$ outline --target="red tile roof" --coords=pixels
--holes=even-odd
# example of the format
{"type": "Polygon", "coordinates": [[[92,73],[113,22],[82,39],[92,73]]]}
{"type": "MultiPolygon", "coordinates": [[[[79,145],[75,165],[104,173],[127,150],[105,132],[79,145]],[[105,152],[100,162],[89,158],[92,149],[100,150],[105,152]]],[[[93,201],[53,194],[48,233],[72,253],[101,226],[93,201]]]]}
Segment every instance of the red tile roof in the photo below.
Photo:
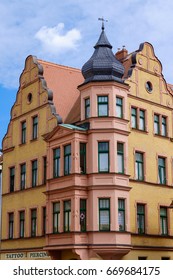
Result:
{"type": "Polygon", "coordinates": [[[80,114],[80,110],[79,101],[80,93],[77,87],[85,81],[83,77],[80,69],[69,67],[48,62],[41,60],[37,61],[42,65],[44,70],[43,75],[47,83],[47,87],[53,91],[53,101],[56,108],[56,112],[62,117],[64,123],[69,122],[67,123],[72,123],[79,119],[80,114]],[[75,111],[73,107],[76,103],[79,106],[75,106],[75,111]]]}

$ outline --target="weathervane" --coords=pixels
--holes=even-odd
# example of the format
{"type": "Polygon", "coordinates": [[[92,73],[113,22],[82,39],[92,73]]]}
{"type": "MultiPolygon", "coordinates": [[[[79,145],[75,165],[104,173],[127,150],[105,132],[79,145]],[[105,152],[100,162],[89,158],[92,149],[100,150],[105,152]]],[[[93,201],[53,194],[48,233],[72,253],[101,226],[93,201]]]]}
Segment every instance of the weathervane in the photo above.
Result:
{"type": "Polygon", "coordinates": [[[102,21],[102,30],[104,30],[104,22],[108,22],[108,20],[106,20],[102,17],[103,18],[98,18],[98,20],[102,21]]]}

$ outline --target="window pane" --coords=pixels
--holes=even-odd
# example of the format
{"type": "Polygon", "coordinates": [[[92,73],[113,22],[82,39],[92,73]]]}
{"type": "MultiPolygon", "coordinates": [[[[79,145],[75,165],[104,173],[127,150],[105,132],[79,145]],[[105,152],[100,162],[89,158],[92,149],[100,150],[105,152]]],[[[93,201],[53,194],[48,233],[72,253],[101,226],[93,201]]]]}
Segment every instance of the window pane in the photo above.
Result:
{"type": "Polygon", "coordinates": [[[131,122],[132,128],[137,128],[137,109],[135,108],[131,108],[131,122]]]}
{"type": "Polygon", "coordinates": [[[102,142],[98,143],[99,148],[99,152],[107,152],[109,150],[109,146],[108,142],[102,142]]]}
{"type": "Polygon", "coordinates": [[[80,172],[82,173],[86,173],[86,144],[84,143],[80,143],[80,172]]]}
{"type": "Polygon", "coordinates": [[[136,172],[136,179],[139,180],[143,180],[144,178],[144,170],[143,159],[143,155],[142,153],[138,153],[138,151],[135,155],[136,160],[135,164],[136,172]]]}
{"type": "Polygon", "coordinates": [[[80,230],[84,232],[85,230],[86,232],[86,199],[80,199],[80,230]]]}
{"type": "Polygon", "coordinates": [[[155,134],[159,134],[160,133],[159,129],[160,131],[159,124],[159,115],[156,115],[155,113],[154,118],[154,132],[155,134]]]}
{"type": "Polygon", "coordinates": [[[109,172],[109,143],[107,142],[102,142],[98,143],[98,152],[99,154],[98,153],[99,167],[99,172],[109,172]]]}
{"type": "Polygon", "coordinates": [[[160,222],[161,234],[165,235],[168,234],[168,230],[167,215],[167,208],[163,207],[160,207],[160,222]]]}
{"type": "Polygon", "coordinates": [[[158,158],[158,168],[159,182],[161,184],[166,184],[166,173],[165,162],[165,158],[158,158]]]}
{"type": "Polygon", "coordinates": [[[137,217],[138,233],[140,234],[144,234],[145,232],[145,205],[141,204],[137,204],[137,217]]]}
{"type": "Polygon", "coordinates": [[[110,199],[99,199],[99,230],[103,231],[106,230],[110,230],[110,199]]]}
{"type": "Polygon", "coordinates": [[[108,97],[106,96],[99,96],[98,99],[98,116],[108,116],[108,97]]]}
{"type": "Polygon", "coordinates": [[[162,117],[162,136],[166,136],[167,134],[166,120],[166,117],[162,117]]]}
{"type": "Polygon", "coordinates": [[[124,173],[124,144],[122,143],[117,143],[117,154],[118,168],[118,172],[120,173],[124,173]]]}
{"type": "Polygon", "coordinates": [[[35,187],[37,184],[37,160],[34,160],[32,163],[32,187],[35,187]]]}
{"type": "Polygon", "coordinates": [[[9,239],[12,239],[13,237],[13,230],[14,218],[14,214],[13,213],[9,213],[9,239]]]}
{"type": "Polygon", "coordinates": [[[100,199],[99,202],[99,206],[101,209],[105,209],[106,207],[106,209],[110,207],[110,200],[108,199],[100,199]]]}
{"type": "Polygon", "coordinates": [[[33,139],[36,139],[38,135],[38,117],[36,116],[34,117],[33,118],[33,139]]]}
{"type": "Polygon", "coordinates": [[[99,171],[102,172],[108,172],[109,170],[109,158],[107,153],[102,153],[104,154],[100,154],[99,159],[99,171]]]}
{"type": "Polygon", "coordinates": [[[34,209],[32,210],[31,211],[31,236],[36,236],[37,224],[37,211],[38,210],[34,209]]]}
{"type": "Polygon", "coordinates": [[[10,192],[13,192],[14,190],[15,176],[15,168],[13,167],[11,168],[10,169],[10,192]]]}
{"type": "Polygon", "coordinates": [[[118,199],[118,217],[119,229],[120,231],[124,231],[125,229],[125,200],[123,199],[118,199]]]}
{"type": "Polygon", "coordinates": [[[139,112],[140,114],[139,127],[140,130],[145,130],[145,111],[144,110],[140,110],[139,112]]]}
{"type": "Polygon", "coordinates": [[[123,99],[119,97],[116,97],[116,117],[122,118],[123,116],[123,99]]]}
{"type": "Polygon", "coordinates": [[[101,211],[100,212],[100,230],[109,230],[109,210],[103,210],[101,211]]]}
{"type": "Polygon", "coordinates": [[[65,201],[64,204],[64,210],[71,210],[71,201],[69,200],[70,201],[65,201]]]}
{"type": "Polygon", "coordinates": [[[56,150],[55,148],[53,152],[54,154],[54,164],[53,168],[54,172],[54,177],[59,177],[60,175],[60,148],[56,148],[56,150]]]}
{"type": "Polygon", "coordinates": [[[70,231],[71,221],[71,200],[67,200],[69,201],[64,201],[64,230],[65,232],[70,231]]]}
{"type": "Polygon", "coordinates": [[[22,164],[21,167],[21,180],[20,184],[21,190],[25,189],[26,177],[26,164],[22,164]]]}
{"type": "Polygon", "coordinates": [[[69,175],[71,171],[71,145],[68,145],[64,147],[64,175],[69,175]]]}
{"type": "Polygon", "coordinates": [[[85,118],[89,118],[90,116],[90,99],[88,98],[86,99],[85,100],[85,118]]]}
{"type": "Polygon", "coordinates": [[[22,122],[22,129],[21,138],[21,142],[22,144],[26,143],[26,121],[22,122]]]}

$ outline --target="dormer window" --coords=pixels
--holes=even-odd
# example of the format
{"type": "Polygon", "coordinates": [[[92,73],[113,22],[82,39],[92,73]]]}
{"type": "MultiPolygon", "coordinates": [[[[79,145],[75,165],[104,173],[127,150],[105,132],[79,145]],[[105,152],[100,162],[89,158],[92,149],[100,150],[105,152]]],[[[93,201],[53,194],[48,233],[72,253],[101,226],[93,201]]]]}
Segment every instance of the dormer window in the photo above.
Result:
{"type": "Polygon", "coordinates": [[[108,96],[98,96],[98,115],[99,117],[103,117],[108,116],[108,96]]]}

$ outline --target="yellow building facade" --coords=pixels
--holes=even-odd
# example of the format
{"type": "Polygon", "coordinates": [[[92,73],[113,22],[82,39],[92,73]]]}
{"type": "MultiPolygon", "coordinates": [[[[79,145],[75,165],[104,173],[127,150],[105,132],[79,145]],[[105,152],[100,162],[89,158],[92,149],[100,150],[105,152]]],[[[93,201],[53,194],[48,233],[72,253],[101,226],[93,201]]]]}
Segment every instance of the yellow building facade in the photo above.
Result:
{"type": "Polygon", "coordinates": [[[57,123],[57,119],[56,115],[52,113],[53,110],[51,106],[52,98],[52,94],[46,86],[43,76],[43,70],[41,66],[37,61],[35,57],[29,56],[26,60],[25,67],[20,78],[20,84],[15,103],[11,111],[11,119],[9,124],[7,133],[3,140],[3,157],[4,161],[3,170],[2,207],[2,217],[1,252],[1,259],[45,259],[49,258],[47,253],[43,248],[45,244],[46,202],[44,193],[46,181],[46,144],[42,137],[46,133],[50,132],[57,123]]]}
{"type": "Polygon", "coordinates": [[[169,207],[173,198],[173,158],[172,154],[173,144],[173,98],[170,87],[167,85],[162,73],[162,67],[160,62],[155,55],[152,45],[148,43],[140,44],[139,50],[124,58],[124,64],[126,68],[126,81],[130,86],[130,90],[128,96],[129,122],[129,128],[130,132],[129,139],[129,164],[130,184],[131,188],[130,195],[130,214],[132,245],[132,251],[123,258],[125,259],[173,259],[173,226],[172,222],[173,218],[173,212],[169,207]]]}

